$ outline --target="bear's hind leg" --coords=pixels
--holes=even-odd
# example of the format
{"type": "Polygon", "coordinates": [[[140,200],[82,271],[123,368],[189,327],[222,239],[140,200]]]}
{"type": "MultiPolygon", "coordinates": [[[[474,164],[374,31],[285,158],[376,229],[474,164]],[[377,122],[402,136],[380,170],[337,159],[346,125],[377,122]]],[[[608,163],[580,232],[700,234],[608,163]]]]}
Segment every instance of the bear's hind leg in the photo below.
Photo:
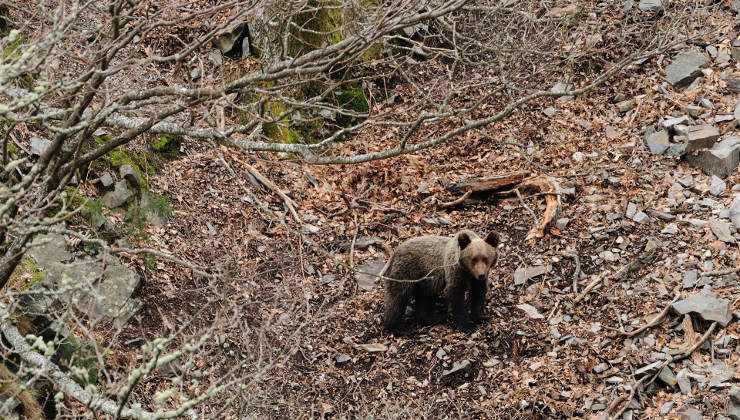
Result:
{"type": "Polygon", "coordinates": [[[440,315],[436,309],[436,295],[426,290],[423,286],[419,285],[414,289],[415,305],[415,318],[421,323],[427,325],[432,325],[438,323],[441,319],[440,315]]]}

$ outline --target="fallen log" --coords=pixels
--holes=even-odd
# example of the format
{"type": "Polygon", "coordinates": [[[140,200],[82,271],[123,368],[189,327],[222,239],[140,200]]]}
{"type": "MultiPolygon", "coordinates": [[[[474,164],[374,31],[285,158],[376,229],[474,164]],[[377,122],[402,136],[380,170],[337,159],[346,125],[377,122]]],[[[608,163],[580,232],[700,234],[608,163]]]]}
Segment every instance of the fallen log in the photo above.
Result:
{"type": "Polygon", "coordinates": [[[473,192],[481,192],[494,191],[506,189],[510,189],[511,187],[520,183],[530,175],[530,172],[526,171],[520,171],[509,174],[486,177],[474,178],[451,184],[446,189],[451,192],[457,192],[469,189],[473,192]]]}

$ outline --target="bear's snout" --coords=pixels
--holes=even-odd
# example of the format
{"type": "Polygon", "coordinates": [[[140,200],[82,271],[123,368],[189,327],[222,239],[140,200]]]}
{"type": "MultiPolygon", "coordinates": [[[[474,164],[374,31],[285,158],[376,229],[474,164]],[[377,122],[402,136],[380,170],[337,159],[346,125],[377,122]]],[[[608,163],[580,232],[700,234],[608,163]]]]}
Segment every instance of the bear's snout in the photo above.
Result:
{"type": "Polygon", "coordinates": [[[478,274],[478,280],[483,281],[487,280],[486,279],[486,275],[485,273],[482,273],[478,274]]]}

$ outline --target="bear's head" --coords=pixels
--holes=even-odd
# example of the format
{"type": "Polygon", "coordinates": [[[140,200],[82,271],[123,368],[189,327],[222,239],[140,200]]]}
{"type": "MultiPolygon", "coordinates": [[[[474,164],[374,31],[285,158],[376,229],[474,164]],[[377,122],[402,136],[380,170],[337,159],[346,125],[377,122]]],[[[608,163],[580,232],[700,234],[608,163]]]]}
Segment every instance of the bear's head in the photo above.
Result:
{"type": "Polygon", "coordinates": [[[496,261],[498,256],[497,249],[499,242],[499,237],[497,233],[493,232],[489,233],[484,240],[471,232],[462,231],[456,235],[460,253],[459,261],[462,266],[467,271],[476,279],[480,281],[486,281],[490,269],[496,261]]]}

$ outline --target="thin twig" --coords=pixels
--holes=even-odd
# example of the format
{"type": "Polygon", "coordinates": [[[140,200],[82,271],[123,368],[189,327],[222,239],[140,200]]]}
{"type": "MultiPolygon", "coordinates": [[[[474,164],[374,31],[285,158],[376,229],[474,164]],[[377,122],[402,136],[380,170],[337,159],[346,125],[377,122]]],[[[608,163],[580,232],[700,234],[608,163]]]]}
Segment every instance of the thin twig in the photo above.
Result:
{"type": "Polygon", "coordinates": [[[539,226],[539,221],[536,215],[532,209],[525,203],[522,197],[518,188],[517,188],[513,190],[516,194],[520,201],[522,205],[530,214],[534,220],[535,226],[539,226]]]}
{"type": "Polygon", "coordinates": [[[567,251],[562,253],[563,256],[574,259],[575,265],[575,269],[574,269],[572,285],[573,293],[578,293],[578,282],[581,276],[581,266],[579,257],[576,251],[567,251]]]}
{"type": "Polygon", "coordinates": [[[692,354],[705,342],[714,330],[718,322],[714,321],[704,335],[685,352],[678,354],[667,360],[665,360],[653,375],[646,375],[634,384],[627,400],[627,403],[615,414],[614,418],[619,418],[629,405],[633,398],[637,390],[647,378],[651,378],[646,384],[649,385],[654,382],[659,375],[663,368],[672,363],[690,356],[692,354]]]}
{"type": "Polygon", "coordinates": [[[295,204],[293,200],[280,190],[280,188],[271,181],[265,177],[252,166],[245,162],[241,162],[245,167],[248,171],[251,174],[261,183],[277,194],[283,201],[299,225],[302,225],[302,222],[295,209],[295,204]]]}
{"type": "Polygon", "coordinates": [[[354,216],[354,220],[355,230],[350,246],[349,253],[349,266],[354,269],[353,258],[355,245],[357,237],[359,230],[359,226],[357,222],[357,215],[355,212],[354,216]]]}
{"type": "Polygon", "coordinates": [[[462,203],[468,198],[469,198],[472,193],[472,188],[468,188],[466,192],[460,197],[452,201],[448,202],[442,202],[438,203],[438,207],[441,208],[447,208],[456,206],[462,203]]]}
{"type": "Polygon", "coordinates": [[[675,296],[671,303],[667,304],[665,308],[655,317],[645,325],[641,327],[636,330],[630,332],[620,331],[621,334],[627,337],[632,337],[642,332],[651,327],[658,325],[662,320],[668,313],[673,303],[677,302],[681,295],[680,289],[678,288],[675,296]]]}

